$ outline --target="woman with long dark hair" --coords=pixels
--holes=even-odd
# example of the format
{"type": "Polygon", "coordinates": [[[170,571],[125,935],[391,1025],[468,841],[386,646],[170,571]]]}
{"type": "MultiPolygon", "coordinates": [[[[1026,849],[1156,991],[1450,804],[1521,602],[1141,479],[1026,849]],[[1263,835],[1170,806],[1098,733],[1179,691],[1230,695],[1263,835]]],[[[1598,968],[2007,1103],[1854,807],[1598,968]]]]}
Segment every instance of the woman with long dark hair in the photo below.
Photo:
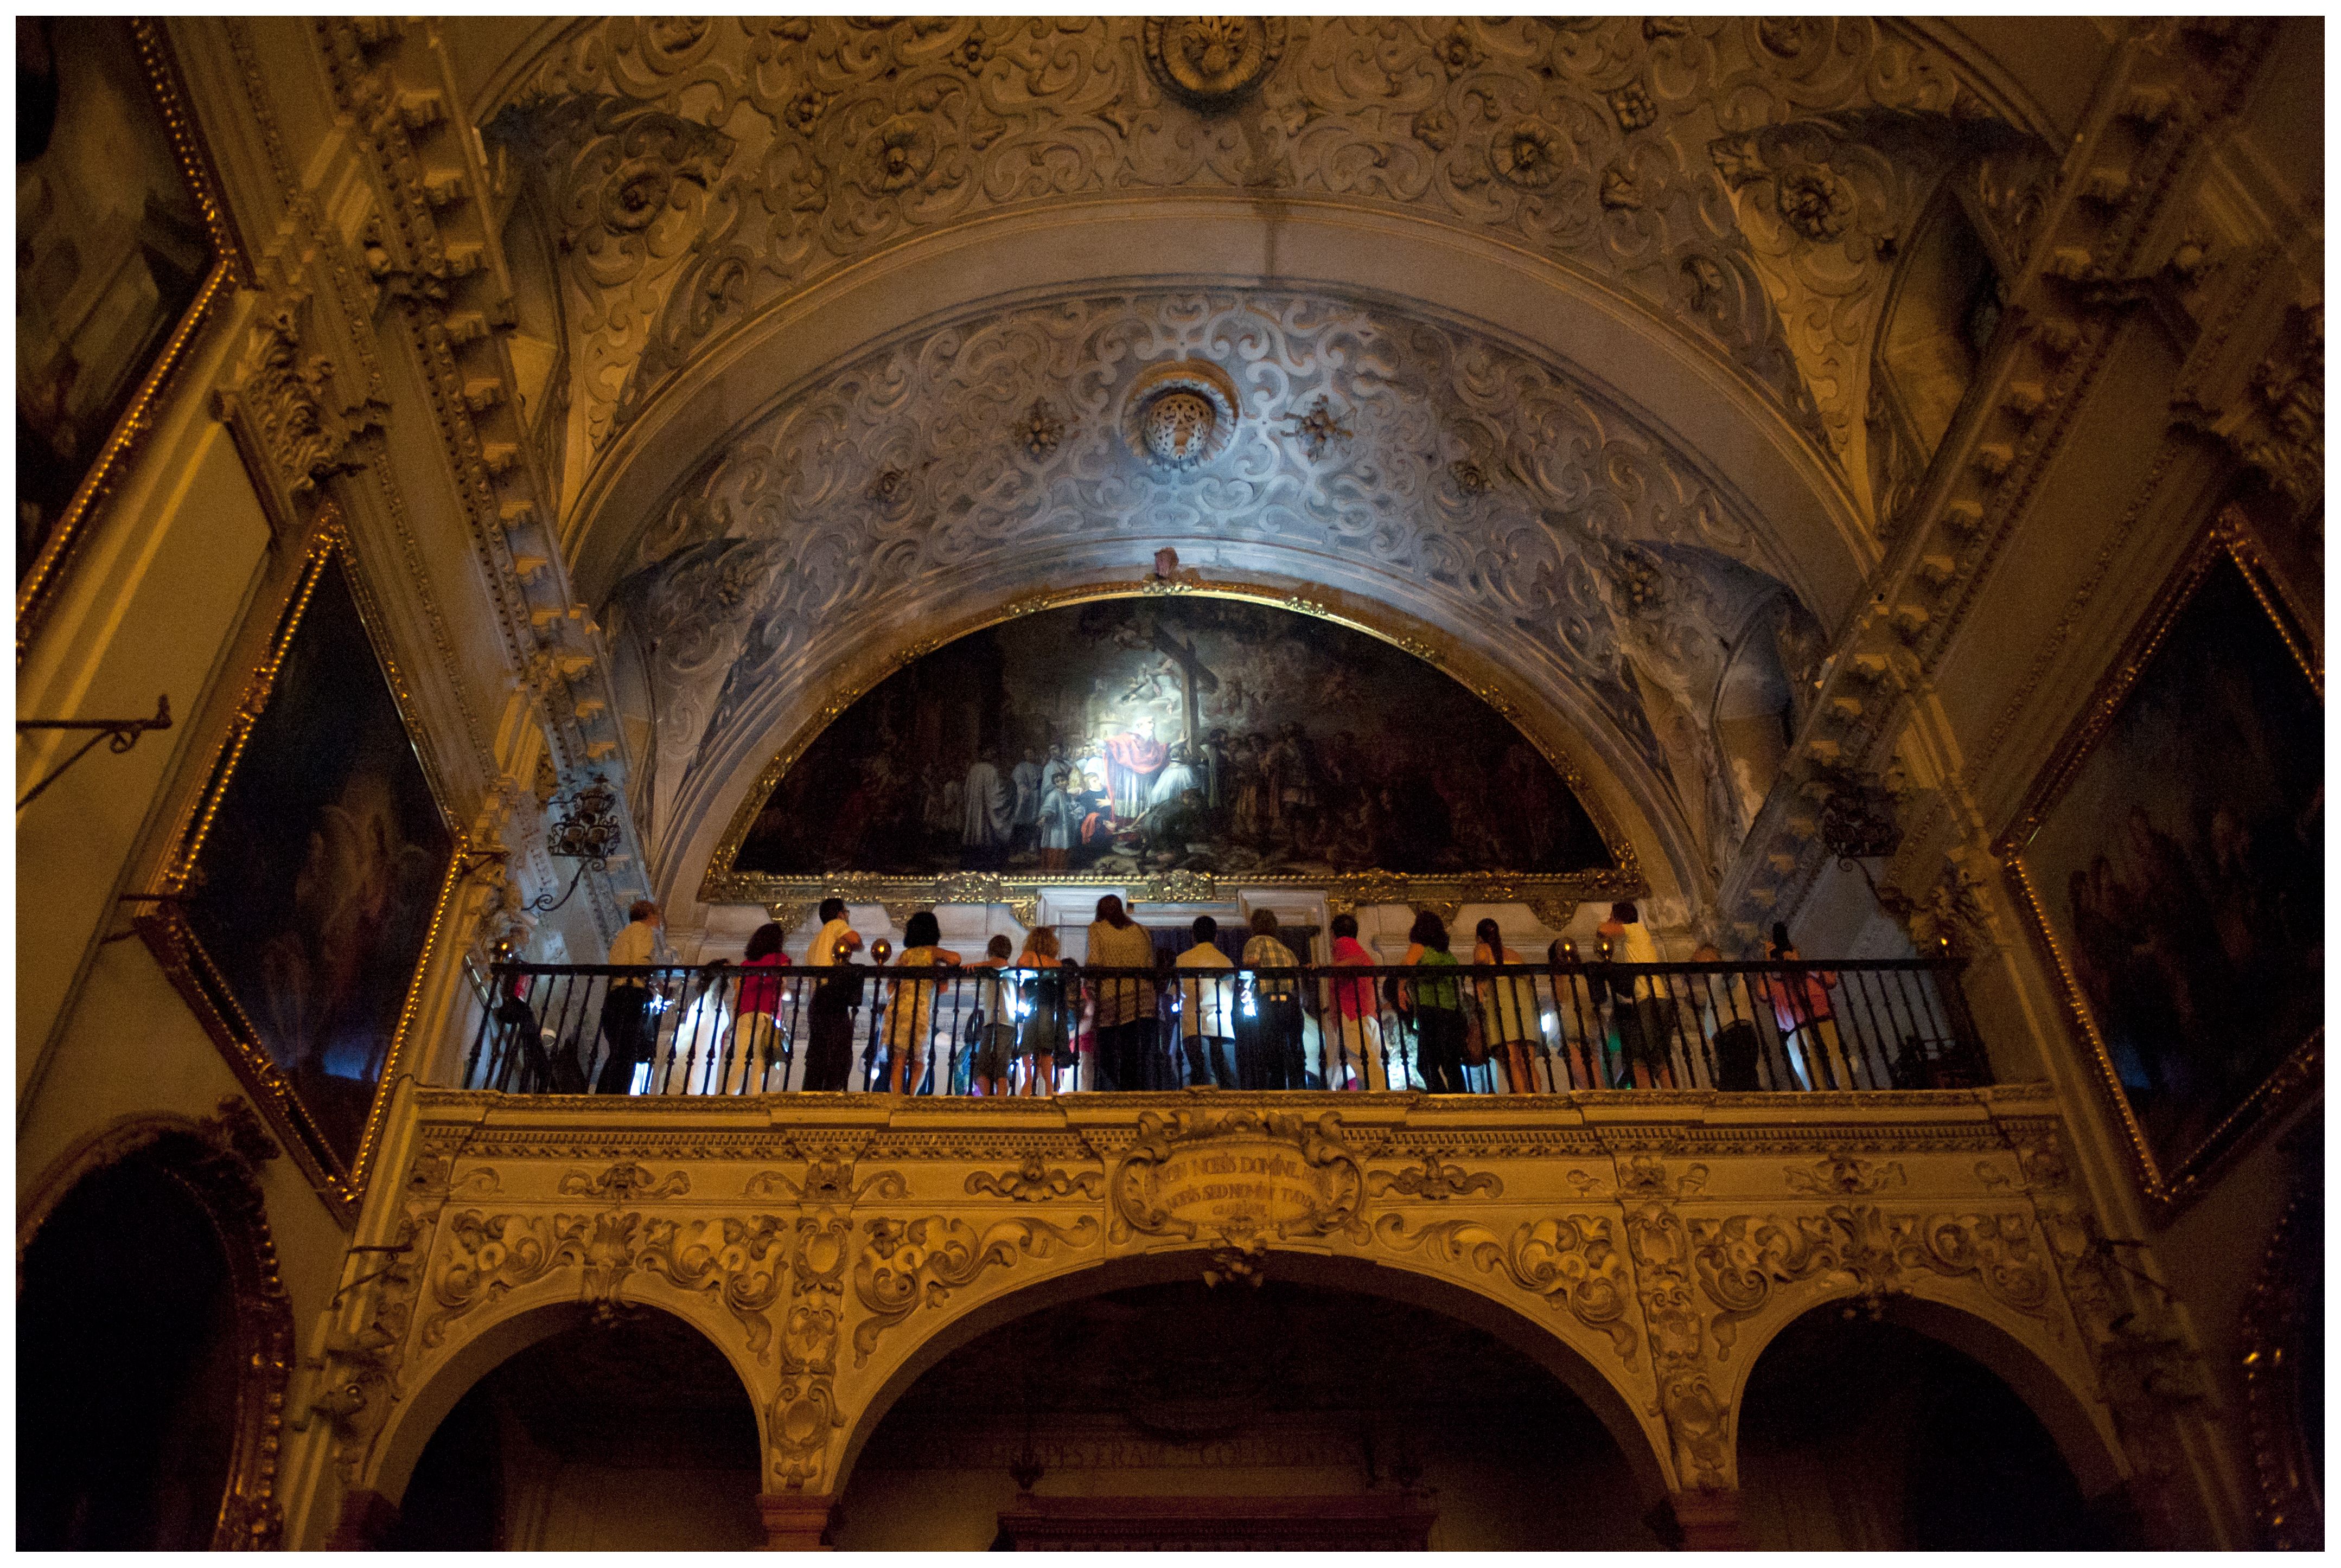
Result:
{"type": "Polygon", "coordinates": [[[778,1044],[786,1033],[779,1021],[788,1000],[784,980],[775,972],[791,962],[782,948],[786,935],[780,924],[767,922],[751,936],[742,962],[732,1019],[724,1045],[717,1092],[727,1095],[763,1092],[778,1044]]]}

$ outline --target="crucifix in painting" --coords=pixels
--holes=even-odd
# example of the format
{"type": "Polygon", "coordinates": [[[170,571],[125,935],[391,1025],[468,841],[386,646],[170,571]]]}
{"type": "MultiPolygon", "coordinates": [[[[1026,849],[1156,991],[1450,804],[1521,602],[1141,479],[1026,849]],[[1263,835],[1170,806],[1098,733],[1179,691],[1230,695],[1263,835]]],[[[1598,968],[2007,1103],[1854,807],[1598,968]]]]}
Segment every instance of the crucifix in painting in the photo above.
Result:
{"type": "Polygon", "coordinates": [[[1178,664],[1181,678],[1185,725],[1184,735],[1190,757],[1200,742],[1199,695],[1218,691],[1218,677],[1205,665],[1193,642],[1182,642],[1169,629],[1157,625],[1152,631],[1152,645],[1178,664]]]}

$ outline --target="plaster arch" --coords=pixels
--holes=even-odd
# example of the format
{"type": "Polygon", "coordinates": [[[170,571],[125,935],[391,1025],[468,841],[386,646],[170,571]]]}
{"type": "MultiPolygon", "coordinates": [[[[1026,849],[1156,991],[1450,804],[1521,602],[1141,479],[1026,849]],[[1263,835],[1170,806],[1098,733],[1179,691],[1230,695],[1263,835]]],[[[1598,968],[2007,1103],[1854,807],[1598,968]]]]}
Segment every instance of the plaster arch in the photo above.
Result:
{"type": "MultiPolygon", "coordinates": [[[[1560,1332],[1557,1319],[1523,1311],[1490,1290],[1416,1265],[1290,1248],[1269,1243],[1263,1265],[1290,1283],[1373,1295],[1439,1312],[1485,1331],[1549,1373],[1589,1407],[1610,1434],[1634,1474],[1644,1503],[1657,1503],[1672,1490],[1674,1470],[1662,1420],[1650,1414],[1647,1393],[1606,1371],[1604,1360],[1615,1362],[1605,1339],[1586,1345],[1560,1332]]],[[[989,1331],[1050,1307],[1135,1285],[1195,1278],[1207,1265],[1208,1251],[1182,1246],[1115,1257],[1087,1259],[925,1324],[922,1335],[891,1347],[891,1357],[880,1360],[841,1446],[829,1491],[842,1495],[863,1448],[896,1402],[933,1365],[989,1331]]]]}
{"type": "MultiPolygon", "coordinates": [[[[1886,1297],[1878,1311],[1880,1319],[1912,1329],[1970,1357],[2005,1383],[2046,1427],[2087,1497],[2097,1497],[2127,1483],[2130,1467],[2113,1429],[2109,1410],[2038,1322],[1965,1295],[1956,1301],[1924,1280],[1886,1297]]],[[[1784,1299],[1785,1310],[1765,1315],[1756,1332],[1746,1335],[1727,1395],[1733,1484],[1737,1485],[1739,1427],[1748,1382],[1766,1348],[1792,1323],[1835,1305],[1861,1298],[1859,1285],[1848,1275],[1784,1299]]]]}
{"type": "Polygon", "coordinates": [[[941,322],[1068,292],[1162,288],[1271,289],[1386,300],[1404,312],[1454,321],[1554,367],[1597,396],[1631,412],[1762,531],[1769,560],[1803,602],[1831,628],[1853,610],[1881,551],[1853,478],[1820,452],[1784,410],[1655,308],[1618,288],[1520,246],[1430,219],[1316,202],[1180,194],[1138,200],[1093,200],[981,216],[902,241],[783,296],[700,351],[686,372],[668,379],[601,451],[562,518],[559,541],[590,603],[608,596],[635,541],[705,460],[803,387],[873,345],[941,322]]]}
{"type": "MultiPolygon", "coordinates": [[[[574,1279],[561,1275],[511,1293],[465,1326],[459,1341],[444,1354],[425,1362],[350,1479],[352,1489],[374,1492],[394,1505],[401,1502],[425,1446],[455,1404],[492,1371],[538,1343],[592,1320],[595,1309],[579,1296],[574,1279]]],[[[700,1296],[636,1276],[625,1305],[660,1311],[690,1325],[717,1349],[740,1379],[743,1395],[755,1410],[760,1444],[770,1444],[769,1412],[755,1373],[700,1296]]]]}

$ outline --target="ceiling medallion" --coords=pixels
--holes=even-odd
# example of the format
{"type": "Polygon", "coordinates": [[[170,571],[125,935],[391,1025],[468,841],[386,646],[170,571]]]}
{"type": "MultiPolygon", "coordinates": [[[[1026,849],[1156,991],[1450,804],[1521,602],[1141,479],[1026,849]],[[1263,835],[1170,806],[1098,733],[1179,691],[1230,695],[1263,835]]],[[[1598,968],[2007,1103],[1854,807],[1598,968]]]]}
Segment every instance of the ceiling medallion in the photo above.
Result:
{"type": "Polygon", "coordinates": [[[1232,439],[1240,408],[1234,384],[1218,367],[1198,361],[1171,361],[1157,366],[1140,377],[1124,406],[1123,434],[1134,453],[1156,467],[1175,471],[1191,468],[1220,454],[1232,439]]]}
{"type": "Polygon", "coordinates": [[[1286,23],[1280,18],[1235,17],[1147,18],[1142,28],[1149,71],[1164,88],[1206,112],[1227,108],[1259,86],[1280,57],[1286,41],[1286,23]]]}

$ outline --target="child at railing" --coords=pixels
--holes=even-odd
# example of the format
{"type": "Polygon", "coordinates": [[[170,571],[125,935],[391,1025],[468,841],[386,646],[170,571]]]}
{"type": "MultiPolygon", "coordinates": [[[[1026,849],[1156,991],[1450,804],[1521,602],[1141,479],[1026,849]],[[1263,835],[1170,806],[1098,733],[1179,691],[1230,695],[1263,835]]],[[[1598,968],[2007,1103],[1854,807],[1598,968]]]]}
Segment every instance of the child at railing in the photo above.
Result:
{"type": "MultiPolygon", "coordinates": [[[[897,1095],[915,1093],[922,1083],[937,983],[932,979],[902,979],[894,981],[883,1037],[888,1057],[888,1088],[897,1095]]],[[[958,968],[962,960],[957,952],[940,947],[940,928],[936,916],[929,910],[913,913],[904,927],[904,948],[893,962],[896,968],[909,970],[958,968]]]]}
{"type": "Polygon", "coordinates": [[[1066,999],[1059,938],[1054,927],[1042,926],[1029,931],[1024,950],[1016,959],[1015,968],[1032,972],[1022,987],[1019,1050],[1027,1060],[1024,1095],[1043,1097],[1054,1094],[1057,1051],[1064,1040],[1066,999]]]}
{"type": "Polygon", "coordinates": [[[989,938],[986,958],[975,965],[976,1004],[981,1015],[979,1043],[972,1065],[972,1092],[988,1097],[1010,1092],[1010,1078],[1017,1045],[1017,1025],[1011,1014],[1014,993],[1000,973],[1008,968],[1013,949],[1011,939],[1002,933],[989,938]]]}

